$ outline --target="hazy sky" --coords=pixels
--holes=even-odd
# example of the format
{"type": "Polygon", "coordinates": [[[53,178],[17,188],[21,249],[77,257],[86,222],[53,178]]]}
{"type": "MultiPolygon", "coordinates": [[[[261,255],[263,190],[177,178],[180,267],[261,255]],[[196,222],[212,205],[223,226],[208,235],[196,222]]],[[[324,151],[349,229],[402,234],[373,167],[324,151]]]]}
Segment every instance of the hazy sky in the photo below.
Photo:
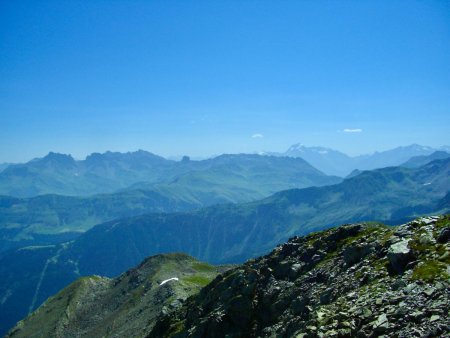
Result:
{"type": "Polygon", "coordinates": [[[363,153],[414,143],[435,146],[450,143],[450,4],[446,1],[170,1],[12,1],[0,0],[0,161],[22,161],[54,151],[72,154],[79,159],[94,151],[127,151],[141,148],[162,155],[188,154],[192,156],[266,150],[281,151],[298,142],[335,148],[351,154],[363,153]]]}

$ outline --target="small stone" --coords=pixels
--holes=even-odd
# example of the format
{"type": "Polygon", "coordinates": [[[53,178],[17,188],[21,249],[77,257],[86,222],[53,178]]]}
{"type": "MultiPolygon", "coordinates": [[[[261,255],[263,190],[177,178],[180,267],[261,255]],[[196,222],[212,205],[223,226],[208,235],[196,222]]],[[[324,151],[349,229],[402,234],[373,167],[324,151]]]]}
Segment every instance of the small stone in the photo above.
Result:
{"type": "Polygon", "coordinates": [[[444,290],[446,288],[444,284],[440,282],[436,282],[435,285],[436,289],[439,290],[444,290]]]}
{"type": "Polygon", "coordinates": [[[412,233],[412,231],[406,227],[405,226],[401,226],[397,228],[397,229],[394,233],[395,236],[402,237],[402,238],[407,237],[411,237],[412,233]]]}
{"type": "Polygon", "coordinates": [[[328,337],[332,338],[334,337],[338,337],[338,331],[334,330],[330,330],[328,331],[327,331],[325,335],[324,336],[324,337],[328,337]]]}
{"type": "Polygon", "coordinates": [[[396,317],[400,317],[405,316],[408,312],[408,308],[407,310],[406,306],[400,306],[396,309],[395,313],[396,317]]]}
{"type": "Polygon", "coordinates": [[[363,317],[366,318],[370,318],[372,315],[373,314],[371,310],[367,308],[365,308],[363,312],[363,317]]]}
{"type": "Polygon", "coordinates": [[[347,265],[350,266],[360,261],[365,257],[374,251],[374,247],[373,244],[358,244],[354,245],[351,245],[346,247],[343,252],[343,258],[347,265]]]}
{"type": "Polygon", "coordinates": [[[341,324],[343,327],[350,328],[352,327],[352,324],[351,323],[347,321],[343,321],[341,324]]]}
{"type": "Polygon", "coordinates": [[[344,329],[340,329],[336,332],[338,333],[338,337],[350,337],[351,335],[351,329],[347,328],[342,328],[344,329]]]}
{"type": "Polygon", "coordinates": [[[389,323],[386,314],[381,314],[375,322],[374,321],[373,327],[375,331],[379,333],[384,332],[389,328],[389,323]]]}
{"type": "Polygon", "coordinates": [[[324,319],[326,314],[324,313],[326,312],[321,311],[317,311],[316,315],[317,315],[318,320],[320,321],[324,319]]]}
{"type": "Polygon", "coordinates": [[[417,288],[417,284],[413,283],[411,283],[407,285],[404,289],[404,291],[408,294],[410,293],[417,288]]]}
{"type": "Polygon", "coordinates": [[[434,224],[435,223],[435,219],[434,219],[430,217],[424,217],[419,220],[426,225],[434,224]]]}
{"type": "Polygon", "coordinates": [[[440,319],[440,316],[438,315],[433,315],[432,317],[431,315],[430,322],[432,322],[436,321],[440,319]]]}
{"type": "Polygon", "coordinates": [[[347,294],[347,297],[351,299],[358,297],[357,296],[356,292],[349,292],[351,293],[347,294]]]}
{"type": "Polygon", "coordinates": [[[411,315],[415,320],[419,320],[423,318],[425,314],[421,311],[416,311],[411,314],[411,315]]]}
{"type": "Polygon", "coordinates": [[[404,280],[400,279],[397,280],[392,284],[391,289],[395,291],[400,289],[406,286],[406,284],[404,280]]]}
{"type": "Polygon", "coordinates": [[[424,290],[424,292],[428,297],[429,295],[429,297],[433,295],[436,290],[433,288],[428,288],[424,290]]]}

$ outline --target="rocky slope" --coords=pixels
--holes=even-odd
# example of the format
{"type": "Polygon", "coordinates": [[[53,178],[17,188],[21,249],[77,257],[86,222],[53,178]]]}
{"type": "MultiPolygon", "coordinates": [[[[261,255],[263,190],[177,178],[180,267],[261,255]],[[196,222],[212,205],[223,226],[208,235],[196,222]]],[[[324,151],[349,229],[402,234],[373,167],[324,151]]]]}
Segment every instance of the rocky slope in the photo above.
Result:
{"type": "Polygon", "coordinates": [[[119,337],[144,337],[149,333],[153,326],[156,316],[180,305],[182,301],[191,295],[198,292],[200,288],[212,280],[223,268],[215,267],[198,261],[191,257],[183,254],[170,254],[153,256],[145,260],[137,267],[128,271],[117,278],[111,279],[97,276],[85,277],[79,279],[50,299],[31,315],[20,322],[6,337],[119,337]]]}
{"type": "Polygon", "coordinates": [[[219,276],[196,295],[190,298],[177,310],[161,315],[155,327],[148,337],[410,337],[444,337],[450,334],[449,306],[450,302],[450,243],[450,216],[422,218],[401,226],[392,228],[374,224],[357,224],[347,225],[302,237],[295,237],[275,249],[268,255],[248,262],[219,276]]]}

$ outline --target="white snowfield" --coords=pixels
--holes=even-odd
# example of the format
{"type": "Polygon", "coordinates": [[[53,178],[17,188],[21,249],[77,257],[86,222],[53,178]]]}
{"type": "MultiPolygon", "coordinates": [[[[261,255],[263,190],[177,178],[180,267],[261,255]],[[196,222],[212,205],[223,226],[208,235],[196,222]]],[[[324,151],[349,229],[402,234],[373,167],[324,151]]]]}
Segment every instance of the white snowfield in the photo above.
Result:
{"type": "Polygon", "coordinates": [[[166,280],[163,280],[159,285],[161,286],[166,283],[173,280],[176,281],[180,280],[178,279],[180,278],[174,277],[166,280]]]}

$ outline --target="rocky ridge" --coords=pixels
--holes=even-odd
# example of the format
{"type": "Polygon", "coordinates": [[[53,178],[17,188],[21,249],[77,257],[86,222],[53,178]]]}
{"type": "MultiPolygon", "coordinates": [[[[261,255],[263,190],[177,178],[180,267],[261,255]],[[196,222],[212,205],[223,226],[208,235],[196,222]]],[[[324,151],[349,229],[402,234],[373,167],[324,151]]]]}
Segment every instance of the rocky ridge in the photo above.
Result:
{"type": "Polygon", "coordinates": [[[237,337],[421,337],[447,337],[450,333],[449,304],[450,300],[450,215],[421,218],[397,227],[391,227],[376,223],[349,224],[301,237],[293,237],[286,243],[278,246],[269,254],[234,267],[214,267],[182,254],[155,255],[144,260],[140,265],[113,279],[95,276],[81,278],[51,298],[9,332],[8,337],[237,337]]]}
{"type": "Polygon", "coordinates": [[[377,224],[351,224],[301,237],[295,237],[274,249],[269,255],[252,260],[217,277],[198,294],[190,298],[178,309],[160,316],[156,325],[148,337],[389,337],[441,337],[450,335],[449,305],[450,301],[450,216],[421,218],[398,227],[388,227],[377,224]]]}

